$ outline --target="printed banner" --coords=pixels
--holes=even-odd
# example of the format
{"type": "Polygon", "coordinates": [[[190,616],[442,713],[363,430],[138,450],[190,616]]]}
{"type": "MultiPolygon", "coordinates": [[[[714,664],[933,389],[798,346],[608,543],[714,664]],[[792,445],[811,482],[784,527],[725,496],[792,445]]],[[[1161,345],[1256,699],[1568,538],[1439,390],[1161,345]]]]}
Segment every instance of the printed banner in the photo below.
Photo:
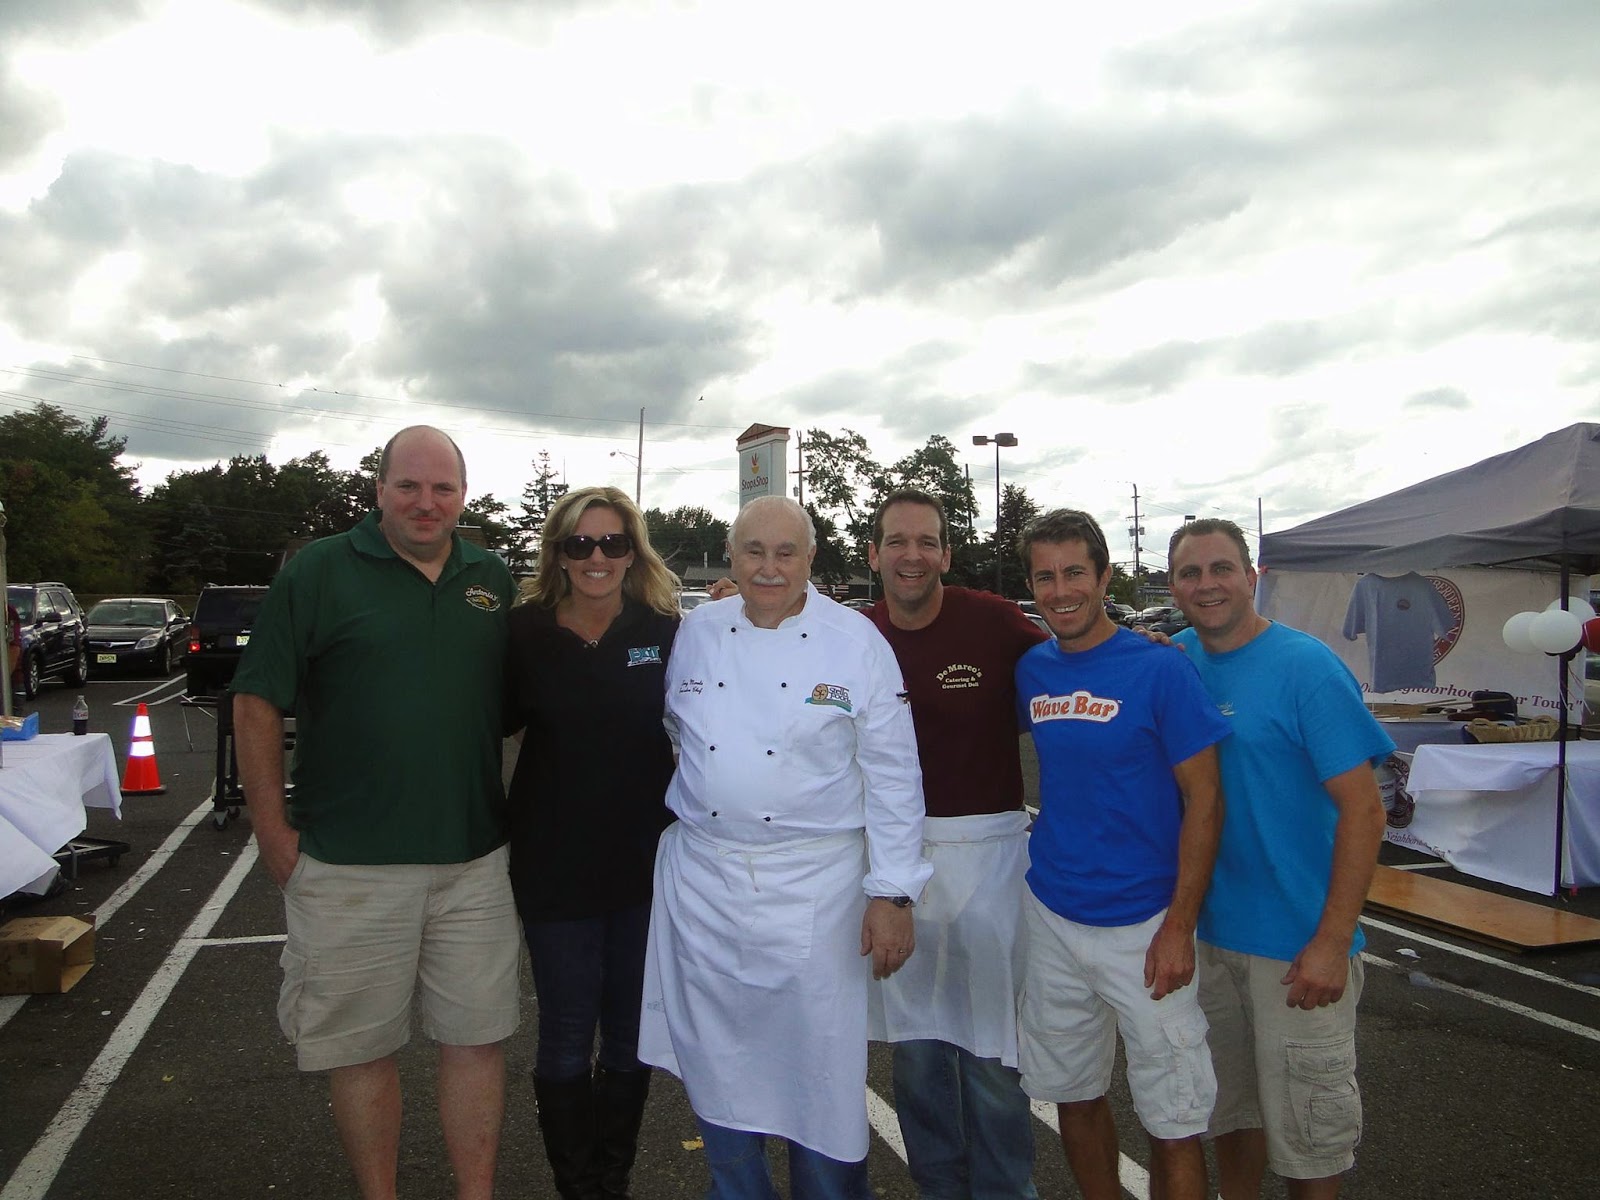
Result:
{"type": "MultiPolygon", "coordinates": [[[[1507,569],[1451,568],[1393,575],[1265,570],[1260,575],[1255,603],[1263,615],[1311,634],[1328,645],[1348,665],[1371,701],[1421,703],[1468,699],[1475,690],[1499,690],[1516,696],[1519,715],[1525,718],[1558,712],[1560,685],[1558,657],[1511,653],[1502,638],[1505,621],[1518,611],[1541,611],[1558,598],[1558,575],[1507,569]]],[[[1569,717],[1581,721],[1584,691],[1582,654],[1569,671],[1569,717]]],[[[1586,597],[1591,581],[1583,576],[1572,580],[1571,594],[1586,597]]]]}

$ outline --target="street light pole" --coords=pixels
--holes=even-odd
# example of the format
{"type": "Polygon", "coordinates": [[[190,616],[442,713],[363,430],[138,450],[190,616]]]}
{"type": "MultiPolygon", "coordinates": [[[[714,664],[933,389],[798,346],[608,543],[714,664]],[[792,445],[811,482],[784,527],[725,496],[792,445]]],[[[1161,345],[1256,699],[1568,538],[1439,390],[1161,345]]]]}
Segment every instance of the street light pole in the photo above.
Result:
{"type": "Polygon", "coordinates": [[[973,435],[972,442],[976,447],[991,444],[995,445],[996,471],[995,479],[996,509],[995,546],[996,550],[995,583],[996,594],[1003,596],[1002,570],[1003,560],[1003,548],[1001,542],[1001,499],[1000,448],[1005,447],[1014,447],[1018,445],[1018,440],[1013,433],[1005,432],[991,436],[973,435]]]}
{"type": "Polygon", "coordinates": [[[644,419],[645,409],[641,407],[640,412],[638,433],[637,454],[631,454],[624,451],[614,450],[609,452],[610,457],[622,456],[633,461],[636,469],[635,503],[642,507],[642,458],[644,431],[644,419]]]}
{"type": "Polygon", "coordinates": [[[635,496],[636,506],[641,505],[642,495],[642,457],[644,434],[644,426],[645,408],[641,406],[639,418],[638,436],[636,462],[636,487],[635,496]]]}

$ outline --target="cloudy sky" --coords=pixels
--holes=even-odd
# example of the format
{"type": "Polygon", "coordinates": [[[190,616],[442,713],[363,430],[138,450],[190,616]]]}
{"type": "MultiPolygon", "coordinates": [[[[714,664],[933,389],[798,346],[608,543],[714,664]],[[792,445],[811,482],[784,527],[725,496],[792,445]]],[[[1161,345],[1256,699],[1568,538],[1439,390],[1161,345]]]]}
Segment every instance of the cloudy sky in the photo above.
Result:
{"type": "Polygon", "coordinates": [[[277,461],[320,447],[346,467],[401,425],[426,420],[458,433],[478,490],[514,501],[542,449],[575,486],[606,481],[632,490],[640,408],[645,409],[644,503],[736,509],[734,437],[751,423],[861,431],[884,462],[941,433],[960,446],[990,524],[996,459],[972,435],[1014,432],[1001,472],[1044,505],[1075,504],[1100,515],[1120,557],[1137,486],[1148,540],[1158,551],[1183,513],[1226,515],[1272,531],[1600,416],[1600,10],[1593,0],[1151,0],[1124,6],[1046,2],[591,3],[586,0],[7,0],[0,4],[0,412],[46,399],[79,416],[109,415],[148,487],[173,470],[263,450],[277,461]]]}

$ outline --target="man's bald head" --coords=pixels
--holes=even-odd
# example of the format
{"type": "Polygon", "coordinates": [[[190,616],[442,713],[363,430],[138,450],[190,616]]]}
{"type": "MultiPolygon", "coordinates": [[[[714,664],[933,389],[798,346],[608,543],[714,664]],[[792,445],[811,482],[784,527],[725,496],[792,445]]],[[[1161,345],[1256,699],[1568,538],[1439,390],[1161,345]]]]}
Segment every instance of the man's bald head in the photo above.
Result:
{"type": "Polygon", "coordinates": [[[455,456],[459,467],[459,483],[464,493],[466,486],[466,470],[464,457],[458,445],[443,431],[428,425],[416,425],[404,428],[391,437],[381,450],[377,474],[377,481],[383,484],[388,478],[395,449],[405,439],[431,436],[441,439],[448,444],[455,456]]]}

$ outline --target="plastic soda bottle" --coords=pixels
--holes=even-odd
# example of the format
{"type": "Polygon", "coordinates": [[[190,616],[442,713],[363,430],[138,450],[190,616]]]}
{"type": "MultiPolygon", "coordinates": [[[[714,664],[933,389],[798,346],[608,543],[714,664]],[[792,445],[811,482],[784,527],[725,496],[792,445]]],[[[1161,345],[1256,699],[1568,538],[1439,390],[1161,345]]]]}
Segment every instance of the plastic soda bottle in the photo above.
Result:
{"type": "Polygon", "coordinates": [[[84,696],[79,694],[74,703],[72,709],[73,734],[78,736],[85,735],[88,731],[88,724],[89,710],[84,696]]]}

